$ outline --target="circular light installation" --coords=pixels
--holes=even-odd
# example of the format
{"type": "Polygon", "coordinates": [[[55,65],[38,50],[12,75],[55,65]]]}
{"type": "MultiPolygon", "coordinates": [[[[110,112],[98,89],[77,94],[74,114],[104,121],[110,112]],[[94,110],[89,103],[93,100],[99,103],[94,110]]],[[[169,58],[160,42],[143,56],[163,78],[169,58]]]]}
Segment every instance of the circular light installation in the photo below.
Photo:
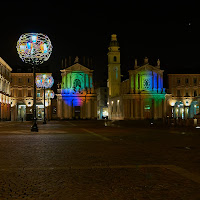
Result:
{"type": "Polygon", "coordinates": [[[48,88],[51,88],[53,86],[54,82],[54,80],[52,76],[47,74],[40,74],[36,76],[36,86],[39,88],[46,88],[44,89],[48,88]]]}
{"type": "Polygon", "coordinates": [[[49,98],[53,99],[54,98],[54,94],[53,90],[47,90],[47,92],[45,94],[45,98],[49,98]]]}
{"type": "Polygon", "coordinates": [[[22,34],[17,42],[17,46],[16,46],[19,56],[24,62],[29,63],[34,65],[38,65],[43,63],[43,62],[48,60],[52,52],[52,48],[53,48],[50,40],[48,36],[44,34],[40,33],[24,33],[26,34],[22,34]]]}

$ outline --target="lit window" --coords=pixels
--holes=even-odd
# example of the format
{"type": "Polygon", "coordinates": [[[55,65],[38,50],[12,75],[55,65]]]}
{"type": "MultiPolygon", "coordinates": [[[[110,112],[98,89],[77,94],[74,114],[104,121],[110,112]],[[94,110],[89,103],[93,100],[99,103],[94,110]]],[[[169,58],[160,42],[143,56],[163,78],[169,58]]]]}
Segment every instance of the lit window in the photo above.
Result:
{"type": "Polygon", "coordinates": [[[40,91],[37,91],[37,97],[40,97],[40,91]]]}

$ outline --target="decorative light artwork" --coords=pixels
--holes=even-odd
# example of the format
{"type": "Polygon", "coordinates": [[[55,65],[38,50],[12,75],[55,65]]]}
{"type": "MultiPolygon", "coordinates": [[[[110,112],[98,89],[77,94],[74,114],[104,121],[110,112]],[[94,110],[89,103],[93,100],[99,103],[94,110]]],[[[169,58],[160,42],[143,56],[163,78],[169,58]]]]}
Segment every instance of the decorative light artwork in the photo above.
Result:
{"type": "Polygon", "coordinates": [[[47,74],[40,74],[36,76],[36,86],[39,88],[46,88],[44,89],[48,88],[51,88],[53,86],[54,82],[54,80],[52,76],[47,74]]]}
{"type": "Polygon", "coordinates": [[[53,90],[47,90],[47,92],[45,94],[45,98],[47,99],[51,98],[49,99],[52,99],[54,98],[54,94],[53,90]]]}
{"type": "Polygon", "coordinates": [[[43,62],[48,60],[52,52],[52,48],[53,48],[50,40],[48,36],[44,34],[40,33],[24,33],[26,34],[22,34],[19,39],[16,46],[19,56],[24,62],[29,63],[34,65],[38,65],[43,63],[43,62]]]}

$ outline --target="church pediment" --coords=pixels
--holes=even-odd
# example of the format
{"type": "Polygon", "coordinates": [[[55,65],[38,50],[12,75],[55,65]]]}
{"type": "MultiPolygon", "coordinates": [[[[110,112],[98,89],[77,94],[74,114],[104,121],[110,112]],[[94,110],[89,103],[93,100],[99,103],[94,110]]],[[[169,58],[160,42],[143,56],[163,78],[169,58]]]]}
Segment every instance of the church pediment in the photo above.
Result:
{"type": "Polygon", "coordinates": [[[63,70],[66,71],[77,71],[90,72],[94,70],[91,70],[84,66],[78,63],[75,63],[75,64],[63,70]]]}
{"type": "Polygon", "coordinates": [[[147,71],[163,72],[165,70],[161,70],[158,68],[148,64],[146,64],[142,66],[137,68],[138,69],[133,70],[136,72],[147,71]]]}

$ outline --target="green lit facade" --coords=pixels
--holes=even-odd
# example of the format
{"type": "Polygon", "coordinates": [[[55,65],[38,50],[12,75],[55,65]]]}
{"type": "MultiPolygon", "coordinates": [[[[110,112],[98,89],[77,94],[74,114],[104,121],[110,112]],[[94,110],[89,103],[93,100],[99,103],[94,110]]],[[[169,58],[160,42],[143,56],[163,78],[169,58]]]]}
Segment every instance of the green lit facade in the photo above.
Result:
{"type": "Polygon", "coordinates": [[[96,93],[93,86],[93,70],[90,69],[78,63],[78,59],[76,56],[75,62],[73,65],[65,69],[60,70],[62,78],[62,82],[59,89],[57,91],[57,115],[59,119],[96,119],[97,117],[97,106],[96,93]]]}

